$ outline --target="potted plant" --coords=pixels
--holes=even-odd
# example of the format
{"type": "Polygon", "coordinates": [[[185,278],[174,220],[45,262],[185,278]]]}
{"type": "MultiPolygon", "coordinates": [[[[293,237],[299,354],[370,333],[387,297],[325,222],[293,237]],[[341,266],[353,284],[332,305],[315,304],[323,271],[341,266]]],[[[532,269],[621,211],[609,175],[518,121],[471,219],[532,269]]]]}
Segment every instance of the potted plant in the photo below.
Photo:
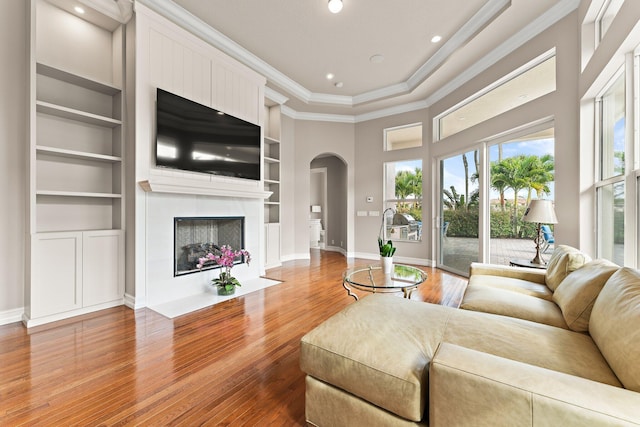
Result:
{"type": "Polygon", "coordinates": [[[244,249],[240,250],[233,250],[231,246],[223,245],[215,253],[209,253],[204,257],[200,258],[197,267],[201,269],[205,265],[213,262],[224,268],[224,272],[222,270],[217,278],[212,279],[212,283],[217,287],[217,291],[219,295],[231,295],[235,293],[236,286],[242,286],[237,279],[231,275],[231,270],[234,265],[234,260],[241,255],[247,258],[245,260],[248,266],[251,259],[250,253],[244,249]]]}
{"type": "Polygon", "coordinates": [[[390,274],[392,269],[393,261],[393,256],[397,248],[393,246],[393,241],[389,240],[385,243],[381,237],[378,238],[379,251],[381,258],[382,265],[384,274],[390,274]]]}

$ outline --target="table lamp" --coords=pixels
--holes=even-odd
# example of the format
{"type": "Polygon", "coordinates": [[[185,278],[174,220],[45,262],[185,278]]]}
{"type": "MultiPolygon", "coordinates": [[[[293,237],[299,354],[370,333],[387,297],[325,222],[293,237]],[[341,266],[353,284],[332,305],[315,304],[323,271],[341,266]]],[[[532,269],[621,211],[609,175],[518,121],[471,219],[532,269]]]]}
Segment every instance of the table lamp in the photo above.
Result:
{"type": "Polygon", "coordinates": [[[552,200],[532,200],[526,210],[523,217],[523,221],[537,223],[536,230],[536,236],[534,239],[536,246],[536,254],[534,258],[531,262],[534,264],[543,265],[547,263],[541,257],[540,247],[542,242],[541,229],[541,224],[556,224],[558,221],[554,210],[552,200]]]}

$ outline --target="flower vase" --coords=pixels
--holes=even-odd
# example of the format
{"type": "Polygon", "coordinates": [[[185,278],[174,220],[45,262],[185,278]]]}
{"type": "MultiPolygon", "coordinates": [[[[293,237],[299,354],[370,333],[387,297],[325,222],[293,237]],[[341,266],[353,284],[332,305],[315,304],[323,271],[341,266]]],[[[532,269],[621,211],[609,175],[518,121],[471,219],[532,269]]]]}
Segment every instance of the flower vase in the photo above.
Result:
{"type": "Polygon", "coordinates": [[[217,287],[217,291],[218,295],[222,296],[226,296],[235,294],[235,286],[230,286],[228,287],[224,285],[218,285],[217,287]]]}
{"type": "Polygon", "coordinates": [[[393,257],[381,257],[382,268],[385,275],[388,275],[392,273],[393,269],[393,257]]]}

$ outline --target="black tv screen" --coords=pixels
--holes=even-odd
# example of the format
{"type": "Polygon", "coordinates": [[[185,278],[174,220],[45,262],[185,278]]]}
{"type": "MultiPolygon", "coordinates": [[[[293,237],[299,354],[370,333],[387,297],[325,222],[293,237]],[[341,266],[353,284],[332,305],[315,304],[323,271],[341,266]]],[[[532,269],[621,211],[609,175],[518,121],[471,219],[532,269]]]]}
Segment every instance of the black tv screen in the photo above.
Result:
{"type": "Polygon", "coordinates": [[[156,107],[156,166],[211,174],[216,175],[256,180],[260,180],[261,166],[260,150],[261,144],[261,131],[260,126],[240,119],[187,99],[158,88],[156,107]]]}

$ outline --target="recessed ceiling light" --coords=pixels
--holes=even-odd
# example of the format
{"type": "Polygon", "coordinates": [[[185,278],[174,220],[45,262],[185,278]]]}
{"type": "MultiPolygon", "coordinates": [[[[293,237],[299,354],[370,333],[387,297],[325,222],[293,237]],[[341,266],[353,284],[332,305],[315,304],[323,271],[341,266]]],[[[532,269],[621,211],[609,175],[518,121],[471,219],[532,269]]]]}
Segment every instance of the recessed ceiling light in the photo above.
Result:
{"type": "Polygon", "coordinates": [[[86,13],[85,12],[85,11],[82,7],[78,6],[75,6],[74,9],[77,13],[82,14],[86,13]]]}
{"type": "Polygon", "coordinates": [[[343,82],[337,82],[334,85],[336,86],[334,87],[341,88],[343,87],[343,82]]]}
{"type": "Polygon", "coordinates": [[[328,2],[328,6],[329,10],[333,13],[338,13],[342,10],[343,6],[342,0],[329,0],[328,2]]]}
{"type": "Polygon", "coordinates": [[[521,94],[520,96],[519,94],[519,99],[525,99],[529,96],[526,94],[521,94]]]}
{"type": "Polygon", "coordinates": [[[326,78],[329,80],[331,80],[336,76],[332,73],[328,73],[326,76],[326,78]]]}
{"type": "Polygon", "coordinates": [[[433,37],[432,36],[431,42],[434,43],[439,43],[437,42],[441,41],[442,37],[438,35],[437,35],[433,37]]]}
{"type": "Polygon", "coordinates": [[[376,54],[372,56],[369,59],[371,63],[380,63],[384,61],[384,56],[381,54],[376,54]]]}

